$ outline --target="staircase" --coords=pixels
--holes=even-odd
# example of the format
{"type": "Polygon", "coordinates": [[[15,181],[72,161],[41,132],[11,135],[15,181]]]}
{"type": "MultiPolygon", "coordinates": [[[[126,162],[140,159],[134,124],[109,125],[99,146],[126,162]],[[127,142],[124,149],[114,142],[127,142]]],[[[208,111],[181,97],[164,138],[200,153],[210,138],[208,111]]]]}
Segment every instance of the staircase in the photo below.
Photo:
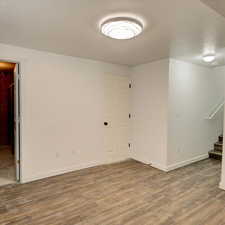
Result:
{"type": "Polygon", "coordinates": [[[209,152],[209,158],[219,159],[220,160],[222,159],[223,145],[223,135],[220,135],[218,138],[218,143],[217,141],[214,145],[214,149],[210,151],[209,152]]]}

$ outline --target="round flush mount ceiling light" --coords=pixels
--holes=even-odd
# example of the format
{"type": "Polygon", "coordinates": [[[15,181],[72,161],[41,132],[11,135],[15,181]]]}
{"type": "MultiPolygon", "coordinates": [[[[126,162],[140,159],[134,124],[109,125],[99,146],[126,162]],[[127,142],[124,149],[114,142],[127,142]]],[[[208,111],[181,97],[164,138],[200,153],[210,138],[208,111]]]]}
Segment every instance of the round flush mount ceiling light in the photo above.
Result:
{"type": "Polygon", "coordinates": [[[216,57],[215,54],[207,54],[209,55],[204,55],[203,57],[203,61],[209,63],[214,61],[216,57]]]}
{"type": "Polygon", "coordinates": [[[115,17],[117,18],[112,18],[107,20],[102,23],[100,28],[102,33],[106,36],[115,39],[124,40],[131,39],[139,35],[143,30],[143,24],[139,21],[135,19],[126,17],[115,17]]]}

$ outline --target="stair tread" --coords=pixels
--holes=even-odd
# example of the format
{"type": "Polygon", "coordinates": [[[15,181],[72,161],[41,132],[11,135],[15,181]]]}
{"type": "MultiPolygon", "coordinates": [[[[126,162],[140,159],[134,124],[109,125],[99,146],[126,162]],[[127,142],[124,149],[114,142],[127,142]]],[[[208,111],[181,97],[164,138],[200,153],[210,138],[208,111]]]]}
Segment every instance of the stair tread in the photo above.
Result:
{"type": "Polygon", "coordinates": [[[223,143],[223,135],[221,135],[218,137],[218,141],[222,143],[223,143]]]}
{"type": "Polygon", "coordinates": [[[222,152],[220,151],[213,150],[209,151],[210,154],[214,154],[217,155],[222,156],[222,152]]]}
{"type": "Polygon", "coordinates": [[[215,145],[223,146],[223,142],[216,142],[215,145]]]}

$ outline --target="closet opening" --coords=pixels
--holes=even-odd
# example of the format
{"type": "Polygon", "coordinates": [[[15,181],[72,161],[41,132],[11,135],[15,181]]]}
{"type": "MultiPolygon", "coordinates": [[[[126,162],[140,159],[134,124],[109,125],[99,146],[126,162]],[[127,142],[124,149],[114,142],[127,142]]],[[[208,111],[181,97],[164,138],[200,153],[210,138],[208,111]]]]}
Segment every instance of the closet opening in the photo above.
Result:
{"type": "Polygon", "coordinates": [[[11,184],[19,181],[20,175],[19,167],[20,162],[19,155],[19,147],[20,143],[19,139],[19,64],[10,62],[0,61],[0,186],[11,184]]]}

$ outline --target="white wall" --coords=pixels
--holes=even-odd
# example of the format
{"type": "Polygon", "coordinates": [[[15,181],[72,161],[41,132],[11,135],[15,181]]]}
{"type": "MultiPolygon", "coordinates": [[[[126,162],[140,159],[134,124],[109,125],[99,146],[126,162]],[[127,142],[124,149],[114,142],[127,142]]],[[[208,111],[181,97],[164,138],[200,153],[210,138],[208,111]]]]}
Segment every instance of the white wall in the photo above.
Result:
{"type": "Polygon", "coordinates": [[[59,55],[0,44],[0,59],[17,61],[21,62],[22,78],[22,176],[23,182],[58,174],[69,171],[96,165],[123,160],[130,156],[135,159],[164,170],[172,169],[186,161],[206,155],[211,148],[221,130],[221,124],[222,116],[212,121],[205,121],[204,117],[224,93],[224,76],[223,69],[210,69],[174,60],[162,60],[132,68],[100,62],[59,55]],[[132,118],[132,126],[130,130],[128,117],[130,94],[131,90],[132,118]],[[129,74],[132,73],[132,89],[128,90],[129,74]],[[132,142],[130,154],[128,150],[128,142],[132,142]],[[104,127],[104,121],[109,122],[109,126],[104,127]],[[131,130],[131,140],[128,139],[131,130]]]}
{"type": "MultiPolygon", "coordinates": [[[[217,74],[218,80],[218,84],[217,84],[219,89],[220,89],[222,93],[220,94],[223,94],[225,97],[225,66],[220,66],[222,67],[218,67],[214,69],[216,76],[217,74]]],[[[221,178],[220,187],[225,190],[225,154],[223,154],[222,166],[221,174],[221,178]]],[[[225,145],[223,145],[223,153],[225,152],[225,145]]],[[[223,131],[225,128],[225,119],[224,122],[224,126],[223,131]]],[[[225,117],[225,110],[224,112],[224,119],[225,117]]]]}
{"type": "Polygon", "coordinates": [[[221,102],[224,96],[224,81],[225,77],[212,68],[204,67],[184,62],[171,59],[172,60],[163,60],[147,64],[134,67],[132,71],[132,144],[131,157],[142,162],[146,163],[163,170],[168,171],[208,157],[208,151],[213,149],[213,145],[217,140],[223,129],[223,111],[221,110],[213,120],[206,120],[205,117],[211,112],[215,105],[221,102]]]}
{"type": "Polygon", "coordinates": [[[28,181],[69,171],[90,166],[126,159],[128,156],[128,131],[127,116],[129,108],[128,93],[128,84],[129,80],[128,76],[130,71],[128,67],[110,64],[94,61],[70,57],[5,45],[0,44],[0,59],[20,61],[22,72],[22,97],[22,181],[28,181]],[[116,133],[117,146],[109,147],[112,135],[116,133]],[[102,125],[106,119],[110,124],[107,128],[102,125]],[[113,113],[109,110],[114,108],[113,113]],[[110,88],[111,93],[107,93],[110,88]],[[125,121],[122,125],[120,121],[125,121]]]}
{"type": "MultiPolygon", "coordinates": [[[[221,189],[225,190],[225,153],[224,155],[225,151],[225,144],[223,144],[223,152],[222,161],[221,176],[220,185],[219,185],[221,189]]],[[[225,128],[225,119],[224,121],[224,130],[225,128]]],[[[224,113],[224,119],[225,117],[225,111],[224,113]]],[[[224,143],[225,143],[224,139],[223,142],[224,143]]],[[[225,70],[224,71],[225,73],[225,70]]]]}
{"type": "Polygon", "coordinates": [[[131,99],[132,109],[132,143],[131,156],[135,159],[148,164],[151,163],[155,167],[162,169],[166,169],[167,145],[167,132],[168,110],[168,89],[169,67],[169,59],[159,61],[134,67],[132,71],[132,95],[131,99]]]}
{"type": "Polygon", "coordinates": [[[223,97],[223,87],[218,86],[225,77],[219,77],[213,69],[171,59],[170,64],[169,93],[169,105],[168,148],[168,169],[173,169],[188,163],[208,157],[208,151],[213,149],[213,144],[217,141],[218,137],[222,132],[223,126],[223,115],[222,110],[213,120],[206,120],[205,118],[211,111],[216,104],[220,103],[223,97]]]}
{"type": "Polygon", "coordinates": [[[216,83],[218,91],[219,91],[221,96],[224,96],[225,94],[224,92],[225,88],[225,66],[220,66],[222,67],[217,67],[213,69],[213,73],[215,77],[216,75],[216,82],[218,83],[216,83]]]}

